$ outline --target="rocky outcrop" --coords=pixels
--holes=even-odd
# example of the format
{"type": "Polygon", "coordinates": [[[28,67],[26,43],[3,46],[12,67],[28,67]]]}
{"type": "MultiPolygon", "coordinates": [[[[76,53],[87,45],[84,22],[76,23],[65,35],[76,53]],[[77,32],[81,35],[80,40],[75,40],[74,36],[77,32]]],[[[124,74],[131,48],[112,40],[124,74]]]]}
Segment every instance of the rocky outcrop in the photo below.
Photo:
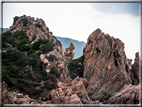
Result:
{"type": "Polygon", "coordinates": [[[127,84],[131,84],[132,82],[129,76],[128,77],[128,72],[126,69],[126,56],[124,50],[124,43],[120,40],[110,36],[111,35],[106,34],[106,36],[100,29],[96,29],[92,34],[91,33],[84,48],[83,53],[85,55],[84,64],[84,72],[83,77],[87,79],[89,82],[87,89],[88,94],[92,100],[97,100],[102,101],[100,102],[106,101],[115,93],[119,91],[123,86],[127,84]]]}
{"type": "Polygon", "coordinates": [[[41,19],[36,18],[38,19],[36,19],[33,17],[28,16],[24,15],[25,16],[17,17],[18,16],[14,17],[14,21],[12,27],[11,25],[9,31],[13,32],[12,33],[18,30],[21,31],[21,30],[25,31],[30,41],[32,41],[32,43],[33,43],[39,39],[41,38],[42,39],[47,39],[51,41],[53,41],[53,42],[55,45],[54,49],[56,49],[62,53],[63,52],[62,45],[53,35],[53,34],[46,25],[44,21],[41,19]]]}
{"type": "MultiPolygon", "coordinates": [[[[55,68],[57,73],[61,75],[59,75],[59,80],[62,81],[66,82],[71,80],[69,75],[69,71],[67,67],[67,61],[66,56],[64,59],[62,45],[53,35],[53,34],[46,25],[44,21],[41,19],[36,19],[32,17],[24,15],[25,16],[18,17],[14,17],[14,22],[12,26],[11,26],[9,31],[13,32],[12,33],[18,30],[22,30],[25,31],[28,37],[32,44],[39,39],[48,39],[49,41],[53,41],[53,42],[55,45],[53,51],[47,52],[49,53],[41,54],[40,57],[41,61],[43,64],[43,70],[44,70],[49,74],[52,69],[55,68]],[[56,60],[51,60],[53,61],[48,60],[48,57],[50,57],[50,55],[54,55],[56,58],[56,60]]],[[[71,42],[69,49],[68,47],[69,52],[68,57],[70,57],[70,61],[73,58],[74,54],[73,52],[74,46],[71,42]]]]}
{"type": "Polygon", "coordinates": [[[130,76],[132,80],[132,84],[134,85],[138,85],[139,83],[139,64],[140,56],[139,58],[139,53],[138,51],[135,55],[135,61],[133,65],[132,64],[132,69],[130,71],[130,76]]]}
{"type": "Polygon", "coordinates": [[[58,86],[58,88],[52,90],[50,94],[52,101],[53,104],[93,104],[93,103],[88,96],[88,95],[85,88],[88,84],[87,80],[82,78],[75,78],[71,83],[65,84],[59,81],[57,84],[58,86]]]}
{"type": "Polygon", "coordinates": [[[9,92],[8,93],[7,87],[7,83],[6,85],[4,81],[2,84],[2,99],[3,97],[2,102],[4,104],[12,104],[16,101],[16,97],[14,96],[9,92]]]}
{"type": "Polygon", "coordinates": [[[47,73],[47,75],[51,73],[50,72],[57,72],[55,73],[59,74],[58,79],[63,82],[70,82],[71,80],[69,73],[68,67],[67,66],[68,64],[62,53],[61,53],[56,50],[52,50],[54,51],[50,51],[50,52],[46,54],[42,54],[41,53],[40,58],[43,63],[43,67],[47,73]],[[56,60],[52,61],[48,61],[48,57],[50,57],[50,55],[57,57],[56,58],[56,60]],[[54,71],[53,70],[54,68],[54,71]]]}
{"type": "Polygon", "coordinates": [[[2,89],[3,97],[2,103],[5,104],[30,104],[30,102],[34,102],[35,100],[30,98],[26,95],[24,95],[21,93],[10,91],[7,90],[8,86],[3,80],[2,86],[3,84],[3,91],[2,89]]]}
{"type": "Polygon", "coordinates": [[[74,56],[74,52],[73,51],[75,47],[74,47],[73,43],[70,43],[70,47],[66,47],[64,54],[64,56],[67,61],[71,61],[72,60],[74,56]]]}
{"type": "Polygon", "coordinates": [[[119,91],[121,92],[118,92],[114,95],[108,100],[107,104],[139,104],[139,89],[141,84],[137,85],[133,85],[129,84],[130,85],[126,85],[119,91]]]}

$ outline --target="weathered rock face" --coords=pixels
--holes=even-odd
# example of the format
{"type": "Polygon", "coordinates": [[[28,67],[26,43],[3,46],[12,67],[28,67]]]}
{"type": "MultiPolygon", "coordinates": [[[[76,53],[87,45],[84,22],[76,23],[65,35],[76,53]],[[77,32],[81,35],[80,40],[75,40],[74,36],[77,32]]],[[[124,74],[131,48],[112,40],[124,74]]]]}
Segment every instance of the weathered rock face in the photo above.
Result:
{"type": "Polygon", "coordinates": [[[124,50],[124,44],[121,40],[110,37],[111,36],[107,34],[105,35],[100,29],[96,29],[92,34],[91,33],[84,48],[83,53],[85,55],[84,64],[84,72],[83,77],[87,79],[89,82],[89,84],[87,88],[88,95],[90,96],[90,99],[95,100],[104,101],[109,99],[114,93],[118,91],[126,84],[130,84],[131,82],[131,80],[126,69],[126,56],[124,50]]]}
{"type": "Polygon", "coordinates": [[[135,61],[133,65],[132,64],[132,69],[130,71],[130,76],[132,80],[132,84],[134,85],[138,85],[139,83],[139,62],[140,56],[139,58],[139,54],[138,51],[135,55],[135,61]]]}
{"type": "MultiPolygon", "coordinates": [[[[37,17],[36,21],[33,17],[27,16],[23,15],[25,16],[20,17],[16,17],[14,18],[14,22],[10,29],[11,32],[15,32],[17,30],[21,30],[25,31],[30,41],[32,41],[31,45],[34,42],[41,38],[42,39],[47,39],[51,41],[55,44],[53,51],[47,52],[49,53],[41,54],[40,57],[42,63],[43,61],[43,70],[44,70],[49,74],[52,68],[57,68],[57,71],[60,75],[59,79],[62,81],[66,82],[71,80],[69,75],[69,71],[67,67],[67,64],[66,57],[64,58],[63,52],[62,45],[53,35],[53,33],[49,31],[49,29],[45,24],[45,23],[42,19],[38,19],[37,17]],[[47,57],[51,56],[49,55],[55,55],[57,59],[56,61],[48,61],[47,57]]],[[[74,48],[74,46],[71,42],[69,49],[68,47],[69,52],[68,56],[70,59],[71,60],[75,54],[72,52],[74,48]]]]}
{"type": "Polygon", "coordinates": [[[25,15],[20,17],[14,17],[14,22],[12,26],[10,26],[10,30],[11,32],[15,32],[16,30],[20,30],[21,32],[21,30],[25,31],[30,41],[32,41],[32,43],[36,41],[41,38],[42,39],[47,39],[51,41],[51,39],[56,46],[54,48],[58,50],[62,53],[63,51],[61,43],[54,37],[52,32],[50,32],[48,27],[46,26],[44,21],[42,19],[38,19],[37,17],[36,21],[34,17],[27,16],[25,15]],[[15,19],[17,18],[17,20],[15,19]]]}
{"type": "Polygon", "coordinates": [[[2,96],[3,94],[2,99],[3,97],[2,103],[5,104],[13,104],[15,101],[13,97],[15,96],[11,96],[13,95],[11,93],[7,91],[7,84],[6,86],[5,82],[3,82],[2,87],[2,96]]]}
{"type": "Polygon", "coordinates": [[[74,56],[74,52],[73,51],[75,47],[74,47],[73,43],[70,43],[70,47],[66,47],[64,54],[65,59],[68,61],[72,60],[74,56]]]}
{"type": "Polygon", "coordinates": [[[57,82],[58,87],[57,89],[53,89],[50,94],[52,101],[53,104],[91,104],[92,102],[88,96],[88,95],[85,88],[88,84],[87,80],[85,79],[79,78],[75,78],[71,83],[65,84],[59,81],[58,84],[57,82]]]}
{"type": "Polygon", "coordinates": [[[140,84],[138,85],[134,85],[128,84],[130,85],[125,85],[121,90],[121,91],[117,93],[109,99],[107,103],[110,104],[139,104],[139,92],[140,84]]]}
{"type": "Polygon", "coordinates": [[[56,71],[59,75],[58,79],[63,82],[70,82],[72,79],[70,77],[69,71],[67,66],[68,64],[62,53],[61,53],[56,50],[52,50],[54,51],[50,51],[50,52],[46,54],[42,54],[41,53],[40,58],[43,63],[43,70],[44,68],[47,73],[47,75],[51,72],[53,68],[57,70],[56,71]],[[48,59],[47,58],[51,55],[55,56],[57,60],[53,61],[48,61],[48,59]]]}
{"type": "Polygon", "coordinates": [[[3,95],[3,101],[2,99],[3,104],[30,104],[31,101],[36,101],[30,98],[26,95],[24,95],[21,93],[14,92],[10,91],[7,90],[7,85],[3,80],[3,85],[2,83],[3,87],[3,91],[2,89],[3,95]]]}

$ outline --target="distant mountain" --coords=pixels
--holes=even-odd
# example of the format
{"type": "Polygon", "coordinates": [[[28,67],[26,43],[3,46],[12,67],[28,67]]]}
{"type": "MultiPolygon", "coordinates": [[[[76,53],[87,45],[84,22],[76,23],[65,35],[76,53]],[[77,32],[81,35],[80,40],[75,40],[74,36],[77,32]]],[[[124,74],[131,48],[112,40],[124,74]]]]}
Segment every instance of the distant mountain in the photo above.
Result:
{"type": "Polygon", "coordinates": [[[73,43],[75,47],[74,52],[75,54],[74,59],[78,58],[78,57],[82,56],[83,52],[83,48],[85,47],[86,43],[84,42],[80,42],[76,40],[68,38],[60,37],[56,36],[57,39],[61,42],[63,47],[63,51],[65,51],[65,48],[70,46],[71,41],[73,43]]]}
{"type": "Polygon", "coordinates": [[[10,28],[0,28],[0,34],[5,32],[10,28]]]}

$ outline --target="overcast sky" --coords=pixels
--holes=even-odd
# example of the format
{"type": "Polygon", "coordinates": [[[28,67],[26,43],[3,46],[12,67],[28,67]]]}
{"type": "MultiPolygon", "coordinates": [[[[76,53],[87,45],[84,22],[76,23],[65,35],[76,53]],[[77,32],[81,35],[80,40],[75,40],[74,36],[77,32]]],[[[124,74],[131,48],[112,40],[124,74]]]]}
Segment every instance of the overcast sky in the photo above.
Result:
{"type": "Polygon", "coordinates": [[[10,27],[12,25],[14,16],[21,16],[25,14],[25,15],[37,18],[42,18],[45,22],[47,26],[53,33],[53,35],[62,37],[66,37],[81,41],[87,42],[87,38],[92,32],[98,28],[100,28],[105,34],[109,34],[114,37],[117,38],[121,39],[125,44],[125,49],[127,57],[133,59],[134,61],[135,55],[135,54],[138,50],[140,53],[140,16],[139,11],[140,13],[140,7],[139,3],[3,3],[3,27],[6,28],[10,27]]]}

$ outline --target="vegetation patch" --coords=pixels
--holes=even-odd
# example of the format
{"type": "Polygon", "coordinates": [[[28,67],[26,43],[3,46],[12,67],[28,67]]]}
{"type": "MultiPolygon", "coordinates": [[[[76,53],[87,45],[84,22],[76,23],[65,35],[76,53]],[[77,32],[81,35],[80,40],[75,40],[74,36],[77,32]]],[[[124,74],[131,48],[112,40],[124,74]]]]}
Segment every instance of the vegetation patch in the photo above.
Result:
{"type": "MultiPolygon", "coordinates": [[[[32,97],[38,97],[42,91],[42,90],[39,83],[42,81],[53,80],[57,75],[54,71],[53,74],[51,74],[47,75],[46,71],[43,70],[42,63],[40,60],[39,54],[46,53],[53,50],[54,44],[53,45],[52,41],[39,39],[38,41],[33,43],[32,45],[27,36],[25,32],[23,31],[17,31],[12,34],[10,31],[8,31],[2,34],[2,41],[3,49],[4,47],[7,51],[6,52],[2,52],[2,65],[3,63],[2,70],[2,80],[6,82],[11,89],[17,90],[23,93],[27,93],[28,94],[32,97]],[[12,48],[7,48],[7,44],[12,45],[12,48]]],[[[49,56],[50,61],[53,61],[58,59],[56,57],[51,55],[52,56],[49,56]]],[[[16,17],[15,20],[17,20],[16,17]]]]}
{"type": "Polygon", "coordinates": [[[68,69],[70,70],[70,74],[72,79],[76,78],[77,76],[82,77],[83,77],[83,73],[84,69],[83,63],[84,61],[85,55],[83,55],[77,59],[75,59],[69,62],[68,65],[68,69]]]}
{"type": "Polygon", "coordinates": [[[50,55],[51,56],[47,57],[48,61],[52,61],[53,63],[54,60],[58,60],[55,55],[50,54],[50,55]]]}

